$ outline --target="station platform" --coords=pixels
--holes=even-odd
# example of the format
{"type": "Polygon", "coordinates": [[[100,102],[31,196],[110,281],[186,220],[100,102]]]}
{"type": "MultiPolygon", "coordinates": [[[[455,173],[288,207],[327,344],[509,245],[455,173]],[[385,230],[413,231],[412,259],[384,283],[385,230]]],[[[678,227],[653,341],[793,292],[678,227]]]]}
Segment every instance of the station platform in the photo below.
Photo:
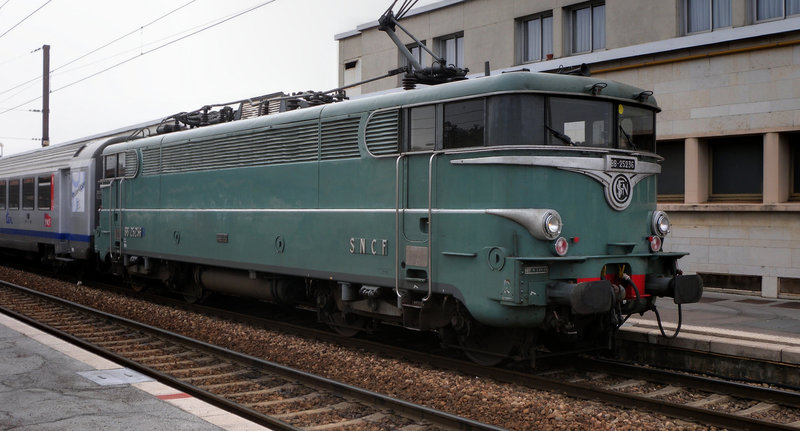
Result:
{"type": "Polygon", "coordinates": [[[0,429],[29,430],[154,430],[158,429],[215,431],[224,430],[269,430],[264,427],[241,418],[108,360],[86,351],[0,313],[0,429]]]}
{"type": "MultiPolygon", "coordinates": [[[[622,340],[633,340],[737,357],[757,359],[800,366],[800,300],[774,299],[711,291],[706,291],[699,303],[682,305],[682,323],[679,335],[672,339],[663,337],[658,327],[655,314],[649,311],[642,316],[635,315],[630,317],[620,330],[622,340]]],[[[677,306],[668,298],[659,298],[656,303],[662,320],[663,331],[669,336],[674,333],[678,320],[677,306]]]]}

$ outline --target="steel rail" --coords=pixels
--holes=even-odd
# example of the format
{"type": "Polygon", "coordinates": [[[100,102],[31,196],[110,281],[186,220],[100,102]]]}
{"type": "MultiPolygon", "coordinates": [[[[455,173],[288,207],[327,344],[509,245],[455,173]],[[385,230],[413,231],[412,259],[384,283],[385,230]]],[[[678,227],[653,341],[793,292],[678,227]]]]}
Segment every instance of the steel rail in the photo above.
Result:
{"type": "MultiPolygon", "coordinates": [[[[411,361],[422,363],[435,367],[494,379],[500,382],[518,384],[534,389],[555,392],[581,399],[598,400],[625,408],[633,407],[661,413],[674,418],[694,420],[700,423],[733,429],[782,430],[797,430],[797,428],[724,412],[715,411],[592,386],[588,384],[572,383],[524,372],[498,368],[489,368],[466,361],[355,338],[346,338],[327,332],[278,321],[254,317],[200,305],[192,304],[191,308],[201,310],[203,314],[212,313],[218,317],[258,324],[266,328],[279,328],[291,331],[301,336],[307,336],[411,361]]],[[[800,394],[711,378],[702,378],[653,368],[618,366],[622,362],[610,361],[593,362],[603,364],[608,373],[639,378],[652,382],[666,382],[716,393],[722,393],[794,407],[800,407],[800,394]]]]}
{"type": "MultiPolygon", "coordinates": [[[[695,420],[704,424],[736,429],[797,430],[797,428],[751,418],[663,401],[643,396],[604,389],[585,384],[565,382],[530,373],[498,368],[489,368],[466,361],[356,338],[344,338],[333,333],[292,324],[196,304],[188,305],[175,300],[175,304],[205,314],[211,314],[221,318],[256,324],[265,328],[286,330],[298,335],[318,339],[429,365],[434,367],[491,378],[501,382],[518,384],[538,390],[545,390],[583,399],[596,399],[625,408],[634,407],[662,413],[670,417],[695,420]]],[[[618,361],[592,359],[591,367],[600,367],[609,373],[656,382],[678,384],[688,388],[702,389],[715,393],[721,393],[793,407],[800,407],[800,394],[793,392],[755,386],[712,378],[695,376],[658,369],[632,366],[618,361]]]]}
{"type": "MultiPolygon", "coordinates": [[[[333,391],[344,396],[357,399],[397,411],[419,420],[426,420],[443,427],[462,430],[470,430],[503,431],[503,428],[483,423],[360,388],[298,370],[168,331],[98,310],[51,295],[3,281],[1,285],[100,317],[106,320],[187,344],[213,354],[233,359],[239,362],[315,386],[333,391]]],[[[257,423],[279,430],[288,430],[293,431],[301,429],[198,388],[80,339],[65,332],[51,327],[0,305],[0,311],[42,330],[99,355],[142,373],[208,402],[257,423]]]]}

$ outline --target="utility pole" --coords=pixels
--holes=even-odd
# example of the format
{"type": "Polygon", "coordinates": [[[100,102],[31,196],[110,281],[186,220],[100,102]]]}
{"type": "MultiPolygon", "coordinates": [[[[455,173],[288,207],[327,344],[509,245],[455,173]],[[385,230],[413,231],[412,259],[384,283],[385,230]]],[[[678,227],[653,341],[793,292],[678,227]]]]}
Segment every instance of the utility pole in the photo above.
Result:
{"type": "Polygon", "coordinates": [[[42,101],[43,99],[42,114],[42,134],[41,143],[42,147],[46,147],[50,145],[49,138],[49,104],[50,82],[50,45],[43,45],[43,94],[42,101]]]}

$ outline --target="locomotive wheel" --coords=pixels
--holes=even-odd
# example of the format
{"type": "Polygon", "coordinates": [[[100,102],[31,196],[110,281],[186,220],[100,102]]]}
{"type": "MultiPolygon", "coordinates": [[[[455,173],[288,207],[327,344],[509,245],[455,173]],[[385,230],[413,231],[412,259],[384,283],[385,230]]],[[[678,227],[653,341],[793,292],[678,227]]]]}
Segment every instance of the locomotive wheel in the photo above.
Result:
{"type": "Polygon", "coordinates": [[[484,366],[494,366],[499,364],[509,356],[514,345],[513,337],[511,337],[508,330],[477,325],[472,325],[471,330],[467,333],[459,333],[457,337],[459,344],[468,358],[477,364],[484,366]]]}
{"type": "Polygon", "coordinates": [[[367,324],[367,319],[361,316],[357,316],[352,314],[346,314],[339,312],[330,312],[326,314],[326,319],[329,327],[339,334],[345,337],[353,337],[363,330],[367,324]]]}

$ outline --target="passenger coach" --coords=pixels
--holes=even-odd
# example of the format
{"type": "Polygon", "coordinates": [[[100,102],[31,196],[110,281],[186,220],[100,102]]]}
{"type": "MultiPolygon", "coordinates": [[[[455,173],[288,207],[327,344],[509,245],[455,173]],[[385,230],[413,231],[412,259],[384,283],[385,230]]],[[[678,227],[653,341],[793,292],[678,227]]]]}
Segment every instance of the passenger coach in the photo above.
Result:
{"type": "Polygon", "coordinates": [[[83,140],[0,158],[0,209],[4,214],[0,231],[0,247],[29,252],[45,259],[65,261],[84,260],[94,255],[93,241],[97,215],[95,189],[97,175],[96,171],[103,163],[97,164],[101,150],[107,142],[108,138],[87,141],[83,140]]]}

